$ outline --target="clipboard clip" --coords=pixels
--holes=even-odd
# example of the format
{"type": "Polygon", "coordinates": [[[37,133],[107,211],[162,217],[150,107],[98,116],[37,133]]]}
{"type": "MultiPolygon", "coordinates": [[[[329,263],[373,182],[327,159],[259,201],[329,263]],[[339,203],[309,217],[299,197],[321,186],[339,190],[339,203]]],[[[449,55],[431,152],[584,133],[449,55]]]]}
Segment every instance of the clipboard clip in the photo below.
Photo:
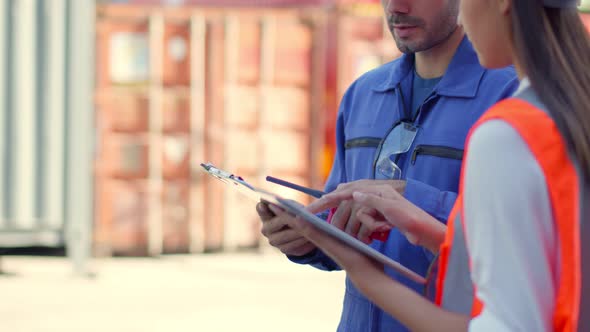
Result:
{"type": "Polygon", "coordinates": [[[214,176],[223,182],[226,183],[230,182],[236,186],[240,184],[245,186],[253,190],[255,189],[249,184],[240,176],[235,175],[231,173],[224,171],[216,167],[210,163],[200,163],[201,167],[210,174],[214,176]]]}

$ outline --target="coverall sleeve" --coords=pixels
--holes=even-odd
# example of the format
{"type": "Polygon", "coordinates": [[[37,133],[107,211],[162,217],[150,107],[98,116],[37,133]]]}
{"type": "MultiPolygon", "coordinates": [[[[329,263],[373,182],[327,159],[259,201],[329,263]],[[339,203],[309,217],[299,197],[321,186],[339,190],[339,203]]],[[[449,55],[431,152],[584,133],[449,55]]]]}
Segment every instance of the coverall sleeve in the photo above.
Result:
{"type": "Polygon", "coordinates": [[[413,179],[407,179],[404,195],[406,199],[413,203],[434,217],[446,224],[447,219],[454,204],[457,197],[457,193],[448,191],[442,191],[437,188],[413,179]]]}

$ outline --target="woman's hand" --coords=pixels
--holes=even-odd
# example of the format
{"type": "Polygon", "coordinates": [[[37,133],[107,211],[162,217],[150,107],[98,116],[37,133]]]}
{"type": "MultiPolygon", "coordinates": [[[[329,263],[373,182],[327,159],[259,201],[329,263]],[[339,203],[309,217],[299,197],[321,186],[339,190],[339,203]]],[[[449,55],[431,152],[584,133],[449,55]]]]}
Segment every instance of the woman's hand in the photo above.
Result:
{"type": "Polygon", "coordinates": [[[342,243],[333,237],[326,234],[320,231],[310,223],[298,218],[291,218],[288,222],[288,226],[306,238],[334,260],[342,269],[347,271],[352,281],[358,281],[364,275],[377,272],[383,274],[383,266],[354,249],[342,243]]]}
{"type": "Polygon", "coordinates": [[[362,225],[358,235],[359,239],[364,240],[373,233],[386,230],[387,226],[398,228],[400,232],[404,234],[411,243],[423,246],[436,253],[444,238],[446,226],[403,197],[398,187],[384,181],[375,181],[365,180],[351,183],[340,187],[333,192],[310,204],[307,208],[310,212],[315,213],[336,206],[343,201],[352,199],[362,207],[356,216],[362,225]]]}
{"type": "Polygon", "coordinates": [[[370,300],[389,314],[396,318],[411,330],[416,331],[467,331],[470,317],[444,311],[417,293],[389,277],[384,271],[383,266],[370,259],[359,252],[341,243],[334,238],[318,230],[311,224],[298,218],[291,218],[288,222],[289,227],[299,232],[335,261],[347,274],[352,283],[370,300]]]}

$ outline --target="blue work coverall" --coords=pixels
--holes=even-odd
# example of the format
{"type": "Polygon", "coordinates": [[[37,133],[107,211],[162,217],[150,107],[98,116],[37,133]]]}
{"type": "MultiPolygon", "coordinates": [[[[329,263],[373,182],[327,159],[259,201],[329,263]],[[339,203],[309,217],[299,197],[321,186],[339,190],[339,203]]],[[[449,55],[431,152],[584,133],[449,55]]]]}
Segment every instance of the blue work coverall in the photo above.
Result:
{"type": "MultiPolygon", "coordinates": [[[[327,192],[333,191],[338,184],[363,179],[375,179],[374,161],[381,141],[391,128],[401,121],[411,121],[420,128],[409,152],[399,156],[397,164],[402,169],[402,178],[408,182],[404,194],[407,199],[445,224],[457,195],[464,144],[469,129],[488,108],[500,100],[509,96],[517,89],[518,81],[513,67],[495,70],[489,70],[482,67],[469,40],[465,37],[460,44],[449,65],[447,71],[417,112],[410,112],[414,64],[414,55],[408,54],[365,74],[354,82],[346,92],[341,103],[337,120],[337,150],[332,170],[325,188],[327,192]]],[[[405,327],[373,304],[358,291],[347,278],[341,320],[337,330],[343,332],[406,331],[405,327]]],[[[426,249],[410,244],[400,232],[394,229],[386,242],[374,241],[371,246],[424,277],[434,256],[426,249]]],[[[293,262],[310,265],[323,270],[339,270],[338,266],[321,251],[317,250],[303,257],[289,257],[293,262]]],[[[397,280],[418,292],[423,292],[423,287],[386,268],[387,273],[397,280]]]]}

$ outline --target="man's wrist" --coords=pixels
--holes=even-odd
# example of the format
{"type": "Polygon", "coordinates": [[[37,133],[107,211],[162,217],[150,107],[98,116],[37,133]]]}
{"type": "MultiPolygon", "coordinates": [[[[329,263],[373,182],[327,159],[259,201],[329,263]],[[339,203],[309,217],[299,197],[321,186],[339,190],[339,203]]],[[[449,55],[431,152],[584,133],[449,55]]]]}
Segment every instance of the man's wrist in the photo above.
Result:
{"type": "Polygon", "coordinates": [[[290,259],[299,260],[307,260],[312,258],[316,256],[318,248],[316,247],[309,252],[303,255],[287,255],[290,259]]]}

